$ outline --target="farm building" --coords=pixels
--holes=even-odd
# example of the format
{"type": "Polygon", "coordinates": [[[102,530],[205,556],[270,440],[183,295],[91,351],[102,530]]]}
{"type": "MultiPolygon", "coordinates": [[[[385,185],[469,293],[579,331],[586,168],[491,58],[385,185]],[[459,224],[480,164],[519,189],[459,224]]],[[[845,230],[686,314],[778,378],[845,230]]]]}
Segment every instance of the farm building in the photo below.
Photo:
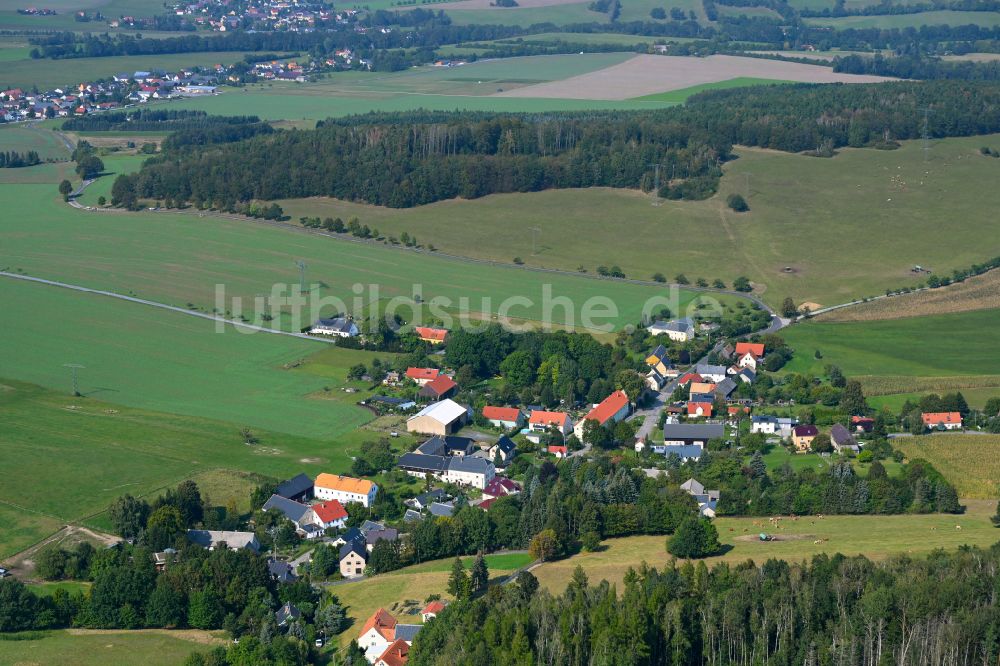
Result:
{"type": "Polygon", "coordinates": [[[469,419],[469,409],[449,399],[445,399],[425,407],[407,420],[407,428],[408,432],[442,436],[451,434],[461,429],[469,419]]]}
{"type": "Polygon", "coordinates": [[[310,333],[314,334],[329,335],[346,338],[359,336],[359,329],[353,320],[343,317],[328,319],[319,318],[310,329],[310,333]]]}
{"type": "Polygon", "coordinates": [[[418,337],[425,342],[436,345],[444,343],[449,332],[447,329],[428,327],[415,327],[414,330],[418,337]]]}
{"type": "Polygon", "coordinates": [[[315,481],[314,492],[316,498],[322,500],[336,500],[343,504],[357,502],[366,507],[371,506],[378,491],[378,486],[372,482],[367,480],[344,476],[325,473],[320,473],[315,481]]]}
{"type": "Polygon", "coordinates": [[[668,321],[658,321],[648,326],[646,330],[652,335],[667,335],[668,338],[674,341],[683,342],[689,341],[695,337],[695,330],[693,321],[689,318],[684,318],[668,321]]]}
{"type": "Polygon", "coordinates": [[[422,398],[428,398],[434,400],[440,400],[451,397],[457,392],[457,384],[452,378],[442,374],[422,386],[418,392],[418,396],[422,398]]]}
{"type": "Polygon", "coordinates": [[[511,407],[485,406],[482,411],[483,417],[487,419],[493,426],[506,429],[519,428],[524,421],[524,416],[520,409],[511,407]]]}

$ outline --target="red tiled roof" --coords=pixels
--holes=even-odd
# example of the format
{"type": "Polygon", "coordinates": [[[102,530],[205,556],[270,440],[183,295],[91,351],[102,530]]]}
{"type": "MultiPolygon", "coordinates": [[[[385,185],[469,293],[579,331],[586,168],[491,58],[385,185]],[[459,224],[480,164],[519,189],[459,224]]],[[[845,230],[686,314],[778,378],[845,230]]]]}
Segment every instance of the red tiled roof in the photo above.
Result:
{"type": "Polygon", "coordinates": [[[851,424],[865,424],[874,423],[874,419],[868,417],[856,416],[856,415],[851,417],[851,424]]]}
{"type": "Polygon", "coordinates": [[[515,493],[521,490],[520,486],[515,482],[504,477],[497,476],[492,479],[485,487],[482,492],[487,495],[498,496],[505,496],[509,494],[515,493]]]}
{"type": "Polygon", "coordinates": [[[764,354],[764,344],[760,343],[738,342],[735,347],[735,354],[740,357],[744,356],[746,353],[750,353],[756,357],[762,357],[764,354]]]}
{"type": "Polygon", "coordinates": [[[416,380],[432,380],[436,378],[440,375],[440,370],[436,368],[424,368],[408,367],[405,373],[407,377],[416,380]]]}
{"type": "Polygon", "coordinates": [[[402,666],[406,664],[408,660],[408,653],[410,646],[402,639],[397,639],[389,645],[379,658],[376,663],[383,663],[387,666],[402,666]]]}
{"type": "Polygon", "coordinates": [[[383,608],[379,608],[365,623],[359,635],[362,636],[373,628],[388,641],[393,640],[395,633],[396,619],[383,608]]]}
{"type": "Polygon", "coordinates": [[[338,500],[332,500],[317,504],[311,507],[319,519],[325,523],[331,522],[347,518],[348,514],[342,505],[338,500]]]}
{"type": "Polygon", "coordinates": [[[446,375],[439,375],[423,387],[426,389],[430,389],[438,395],[443,395],[457,386],[457,384],[451,378],[446,375]]]}
{"type": "Polygon", "coordinates": [[[624,407],[628,404],[628,397],[623,391],[619,390],[613,393],[602,401],[599,405],[595,407],[584,417],[584,421],[592,419],[603,425],[624,407]]]}
{"type": "Polygon", "coordinates": [[[443,611],[446,606],[443,601],[438,600],[429,602],[422,611],[423,614],[432,613],[436,614],[443,611]]]}
{"type": "Polygon", "coordinates": [[[562,412],[553,412],[537,410],[531,412],[529,422],[532,424],[548,426],[548,425],[565,426],[569,419],[569,414],[562,412]]]}
{"type": "Polygon", "coordinates": [[[560,453],[564,455],[568,453],[568,448],[564,445],[549,445],[547,449],[549,453],[554,453],[552,454],[560,453]]]}
{"type": "Polygon", "coordinates": [[[489,406],[485,406],[482,411],[483,416],[489,420],[497,420],[511,422],[516,422],[520,417],[520,410],[516,408],[489,406]]]}
{"type": "Polygon", "coordinates": [[[700,408],[702,412],[701,416],[711,416],[713,411],[713,407],[712,403],[702,402],[688,402],[687,405],[688,415],[698,415],[698,409],[700,408]]]}
{"type": "Polygon", "coordinates": [[[436,341],[444,341],[449,332],[447,329],[443,329],[428,327],[415,327],[415,331],[421,339],[436,341]]]}
{"type": "Polygon", "coordinates": [[[499,498],[493,497],[488,499],[484,500],[477,505],[479,509],[480,508],[485,511],[489,511],[490,506],[499,498]]]}
{"type": "Polygon", "coordinates": [[[692,381],[701,382],[703,379],[700,374],[696,373],[686,373],[678,380],[678,384],[682,386],[692,381]]]}
{"type": "Polygon", "coordinates": [[[962,420],[960,412],[942,412],[940,413],[922,413],[922,418],[925,425],[950,424],[960,424],[962,420]]]}

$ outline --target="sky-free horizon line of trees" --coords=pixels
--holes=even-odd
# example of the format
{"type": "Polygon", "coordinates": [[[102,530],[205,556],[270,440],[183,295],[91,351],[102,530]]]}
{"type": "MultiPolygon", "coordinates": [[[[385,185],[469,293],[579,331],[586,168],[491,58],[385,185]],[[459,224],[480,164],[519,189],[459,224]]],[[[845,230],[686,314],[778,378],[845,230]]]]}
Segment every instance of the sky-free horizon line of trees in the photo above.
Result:
{"type": "Polygon", "coordinates": [[[250,201],[322,196],[399,208],[459,197],[476,198],[495,193],[601,186],[652,189],[652,164],[659,164],[668,181],[659,194],[670,199],[704,199],[716,192],[723,162],[731,159],[733,144],[829,155],[837,147],[895,147],[895,141],[921,137],[925,107],[933,108],[928,131],[935,138],[1000,132],[1000,83],[960,81],[901,82],[822,86],[806,84],[714,91],[695,95],[682,107],[653,111],[531,114],[445,113],[441,112],[375,113],[321,122],[315,130],[278,132],[201,149],[173,150],[148,161],[138,173],[118,177],[111,202],[116,205],[125,199],[152,198],[228,210],[250,201]]]}

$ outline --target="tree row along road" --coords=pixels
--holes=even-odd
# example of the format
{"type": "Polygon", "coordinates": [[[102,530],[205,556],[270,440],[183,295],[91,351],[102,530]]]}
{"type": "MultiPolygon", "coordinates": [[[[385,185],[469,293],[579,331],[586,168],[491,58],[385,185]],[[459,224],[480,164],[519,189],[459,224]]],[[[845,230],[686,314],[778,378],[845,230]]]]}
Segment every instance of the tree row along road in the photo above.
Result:
{"type": "Polygon", "coordinates": [[[167,304],[108,291],[102,290],[4,271],[0,271],[0,277],[4,277],[102,296],[108,297],[175,312],[216,322],[220,322],[237,327],[249,330],[304,339],[334,345],[335,341],[319,338],[302,333],[290,332],[254,325],[213,314],[199,312],[167,304]]]}

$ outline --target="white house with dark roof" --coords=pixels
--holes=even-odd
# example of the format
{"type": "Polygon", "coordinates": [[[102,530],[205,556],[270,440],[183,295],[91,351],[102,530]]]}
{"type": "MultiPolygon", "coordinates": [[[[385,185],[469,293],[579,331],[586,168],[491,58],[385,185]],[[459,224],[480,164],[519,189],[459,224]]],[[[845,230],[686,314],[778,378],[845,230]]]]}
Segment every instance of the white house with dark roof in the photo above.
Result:
{"type": "Polygon", "coordinates": [[[695,337],[695,329],[693,321],[687,317],[669,321],[657,321],[647,326],[646,330],[652,335],[665,335],[673,341],[684,342],[691,340],[695,337]]]}
{"type": "Polygon", "coordinates": [[[351,337],[356,337],[360,332],[355,322],[351,319],[344,317],[337,317],[328,319],[322,318],[318,319],[310,329],[311,334],[329,335],[346,338],[351,337]]]}

